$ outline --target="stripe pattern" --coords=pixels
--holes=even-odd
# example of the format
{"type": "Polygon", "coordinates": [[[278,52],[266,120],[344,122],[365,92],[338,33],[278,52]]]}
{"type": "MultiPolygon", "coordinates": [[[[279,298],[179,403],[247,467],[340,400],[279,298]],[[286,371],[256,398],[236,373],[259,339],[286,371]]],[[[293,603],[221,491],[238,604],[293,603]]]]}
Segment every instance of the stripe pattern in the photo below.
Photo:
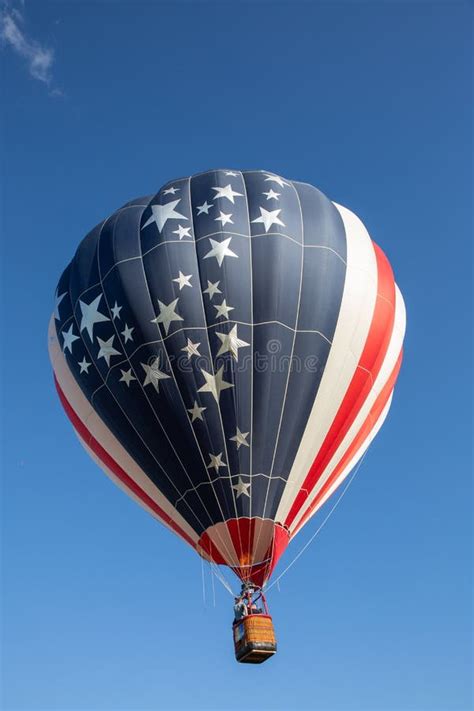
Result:
{"type": "Polygon", "coordinates": [[[157,194],[129,202],[88,234],[60,279],[49,330],[49,349],[59,398],[83,446],[108,475],[152,515],[208,559],[230,566],[241,579],[264,584],[288,543],[335,490],[362,456],[387,415],[400,363],[405,324],[404,304],[387,259],[354,214],[329,200],[314,187],[260,171],[216,170],[168,182],[157,194]]]}

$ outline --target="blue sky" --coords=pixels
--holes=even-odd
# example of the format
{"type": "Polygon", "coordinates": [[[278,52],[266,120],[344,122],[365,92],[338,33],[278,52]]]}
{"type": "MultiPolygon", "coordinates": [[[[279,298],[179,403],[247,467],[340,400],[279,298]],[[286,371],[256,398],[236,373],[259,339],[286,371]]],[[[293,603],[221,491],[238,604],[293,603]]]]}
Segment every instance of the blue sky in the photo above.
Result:
{"type": "MultiPolygon", "coordinates": [[[[4,7],[2,18],[2,327],[3,435],[3,707],[10,710],[241,709],[315,709],[322,711],[463,711],[471,708],[471,418],[470,383],[472,150],[471,8],[464,2],[192,2],[43,2],[4,7]],[[214,167],[261,168],[313,184],[360,215],[391,261],[409,311],[405,359],[389,418],[349,491],[325,529],[269,597],[280,645],[278,656],[260,668],[234,664],[231,635],[231,598],[217,586],[215,609],[208,570],[206,605],[202,602],[201,560],[111,485],[80,448],[54,394],[45,338],[56,281],[80,240],[91,227],[130,198],[156,191],[165,180],[214,167]]],[[[314,520],[285,555],[287,564],[316,528],[314,520]]]]}

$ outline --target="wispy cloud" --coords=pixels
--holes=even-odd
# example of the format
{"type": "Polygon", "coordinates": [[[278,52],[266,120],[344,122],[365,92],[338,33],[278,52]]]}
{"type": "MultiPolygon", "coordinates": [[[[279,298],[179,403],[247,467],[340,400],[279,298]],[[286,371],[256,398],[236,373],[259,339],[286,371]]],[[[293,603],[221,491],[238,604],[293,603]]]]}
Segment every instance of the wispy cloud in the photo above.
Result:
{"type": "Polygon", "coordinates": [[[27,65],[29,73],[32,77],[48,86],[50,95],[55,96],[62,95],[62,91],[53,85],[53,75],[52,70],[55,59],[53,49],[44,45],[27,35],[23,30],[24,20],[23,14],[16,8],[6,4],[0,11],[0,40],[2,44],[24,59],[27,65]]]}

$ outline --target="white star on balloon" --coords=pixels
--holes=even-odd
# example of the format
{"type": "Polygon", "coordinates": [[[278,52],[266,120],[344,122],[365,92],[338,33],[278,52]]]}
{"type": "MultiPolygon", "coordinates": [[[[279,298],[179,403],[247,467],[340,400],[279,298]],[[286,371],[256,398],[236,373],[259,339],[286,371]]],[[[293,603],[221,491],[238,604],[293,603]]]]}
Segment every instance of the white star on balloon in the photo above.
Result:
{"type": "Polygon", "coordinates": [[[228,320],[229,318],[228,314],[232,309],[233,311],[235,307],[227,306],[225,298],[220,305],[214,305],[214,309],[215,308],[217,312],[216,316],[216,320],[222,317],[228,320]]]}
{"type": "Polygon", "coordinates": [[[240,446],[244,446],[249,447],[249,443],[248,443],[246,438],[248,437],[249,433],[250,432],[244,433],[241,432],[237,426],[236,434],[235,436],[230,438],[231,441],[235,441],[237,446],[237,449],[240,449],[240,446]]]}
{"type": "Polygon", "coordinates": [[[235,204],[234,198],[238,196],[243,196],[243,194],[233,191],[233,187],[229,184],[224,187],[213,187],[212,189],[216,191],[216,196],[215,194],[214,199],[221,198],[227,198],[231,203],[235,204]]]}
{"type": "Polygon", "coordinates": [[[187,286],[192,288],[192,284],[190,282],[192,275],[184,275],[180,270],[179,272],[179,276],[171,281],[178,283],[179,287],[180,292],[184,286],[187,286]]]}
{"type": "Polygon", "coordinates": [[[226,256],[237,258],[239,257],[228,247],[232,238],[228,238],[219,243],[211,238],[209,238],[212,248],[204,257],[204,259],[215,257],[219,265],[222,266],[223,261],[226,256]]]}
{"type": "Polygon", "coordinates": [[[221,340],[221,345],[217,355],[221,355],[226,352],[230,352],[235,359],[238,360],[238,348],[249,346],[250,344],[238,338],[237,331],[237,325],[234,325],[229,333],[224,333],[216,332],[216,336],[221,340]]]}
{"type": "Polygon", "coordinates": [[[131,368],[127,371],[125,371],[121,369],[122,376],[119,380],[119,382],[125,382],[125,383],[129,388],[131,380],[132,381],[137,379],[132,375],[131,368]]]}
{"type": "Polygon", "coordinates": [[[275,224],[282,226],[286,226],[280,219],[278,216],[282,209],[278,209],[273,211],[268,211],[262,207],[260,207],[261,216],[251,221],[254,223],[264,223],[265,231],[268,232],[271,226],[275,224]]]}
{"type": "Polygon", "coordinates": [[[115,318],[121,318],[120,316],[120,312],[122,308],[122,306],[118,306],[117,301],[115,301],[115,303],[114,307],[112,307],[111,311],[113,315],[113,320],[115,320],[115,318]]]}
{"type": "Polygon", "coordinates": [[[115,336],[113,335],[106,341],[98,337],[97,338],[100,348],[98,353],[97,358],[104,358],[108,366],[110,366],[110,360],[113,355],[120,355],[120,351],[116,350],[113,346],[113,343],[115,336]]]}
{"type": "Polygon", "coordinates": [[[62,331],[63,341],[63,352],[65,352],[67,348],[72,355],[72,345],[75,340],[79,340],[78,336],[74,335],[73,330],[73,324],[71,323],[68,331],[62,331]]]}
{"type": "Polygon", "coordinates": [[[210,298],[211,302],[214,295],[215,294],[219,294],[223,293],[218,288],[220,281],[213,283],[208,280],[207,281],[208,287],[202,292],[208,294],[210,298]]]}
{"type": "Polygon", "coordinates": [[[154,222],[157,226],[160,234],[168,219],[188,219],[186,216],[176,211],[175,208],[182,199],[178,199],[167,203],[163,205],[151,205],[152,215],[143,226],[142,230],[154,222]]]}
{"type": "Polygon", "coordinates": [[[274,175],[270,174],[264,174],[266,175],[265,182],[272,181],[277,183],[280,187],[287,186],[289,185],[289,183],[285,181],[279,176],[274,175]]]}
{"type": "Polygon", "coordinates": [[[264,194],[267,198],[267,201],[271,199],[275,199],[278,200],[280,195],[280,193],[277,193],[271,189],[267,192],[263,192],[263,196],[264,194]]]}
{"type": "Polygon", "coordinates": [[[221,391],[235,386],[233,384],[223,380],[223,372],[224,366],[221,366],[216,374],[209,373],[203,369],[200,370],[205,380],[205,384],[198,389],[198,392],[210,392],[218,404],[221,391]]]}
{"type": "Polygon", "coordinates": [[[232,214],[226,214],[221,211],[219,217],[215,218],[215,221],[220,221],[223,227],[226,223],[234,224],[232,219],[232,214]]]}
{"type": "Polygon", "coordinates": [[[233,171],[226,171],[225,174],[227,176],[238,176],[238,173],[233,171]]]}
{"type": "Polygon", "coordinates": [[[81,375],[84,371],[87,375],[88,374],[88,370],[91,365],[91,363],[86,361],[85,355],[80,363],[79,361],[78,364],[80,367],[80,373],[81,375]]]}
{"type": "Polygon", "coordinates": [[[208,408],[204,407],[200,407],[195,399],[193,408],[189,408],[187,411],[191,414],[192,418],[191,422],[193,422],[197,419],[203,421],[203,419],[202,412],[206,410],[208,408]]]}
{"type": "Polygon", "coordinates": [[[146,374],[143,384],[144,387],[151,384],[158,393],[159,391],[159,384],[160,380],[167,379],[172,377],[159,370],[159,358],[155,357],[150,364],[140,363],[146,374]]]}
{"type": "Polygon", "coordinates": [[[173,186],[163,191],[163,195],[172,194],[173,196],[176,192],[180,190],[180,189],[173,186]]]}
{"type": "Polygon", "coordinates": [[[193,343],[188,337],[187,341],[187,345],[180,350],[183,351],[187,353],[190,359],[193,355],[200,356],[200,354],[198,350],[200,343],[193,343]]]}
{"type": "Polygon", "coordinates": [[[247,484],[243,482],[241,476],[239,476],[237,484],[232,486],[232,488],[237,494],[237,498],[236,496],[237,500],[242,494],[250,498],[250,494],[249,494],[248,490],[250,487],[250,483],[247,484]]]}
{"type": "Polygon", "coordinates": [[[173,231],[172,233],[178,235],[180,240],[181,241],[184,237],[188,237],[192,238],[192,237],[190,233],[191,227],[184,227],[180,225],[178,225],[178,229],[173,231]]]}
{"type": "Polygon", "coordinates": [[[207,466],[208,469],[213,468],[218,472],[219,467],[227,467],[226,463],[222,461],[222,451],[220,454],[214,455],[210,453],[209,452],[210,462],[207,466]]]}
{"type": "Polygon", "coordinates": [[[98,311],[98,306],[103,294],[99,294],[90,304],[86,304],[83,300],[79,300],[82,316],[80,327],[80,332],[86,329],[91,341],[93,340],[93,328],[96,323],[111,321],[108,317],[98,311]]]}
{"type": "Polygon", "coordinates": [[[175,313],[175,310],[179,299],[177,298],[171,302],[167,305],[162,302],[158,299],[158,305],[160,309],[160,314],[154,319],[150,321],[158,325],[158,324],[162,323],[164,327],[166,335],[168,334],[171,322],[176,321],[182,321],[184,320],[179,314],[175,313]]]}
{"type": "Polygon", "coordinates": [[[196,208],[198,212],[197,213],[198,217],[201,214],[209,214],[209,209],[213,207],[213,204],[208,204],[207,200],[204,203],[196,208]]]}
{"type": "Polygon", "coordinates": [[[124,338],[124,342],[126,343],[130,340],[133,341],[132,332],[134,329],[134,327],[129,327],[127,323],[126,322],[124,331],[121,332],[121,334],[124,338]]]}
{"type": "Polygon", "coordinates": [[[59,307],[59,306],[66,295],[67,291],[60,295],[59,296],[57,292],[56,291],[55,299],[54,316],[56,320],[60,320],[59,307]]]}

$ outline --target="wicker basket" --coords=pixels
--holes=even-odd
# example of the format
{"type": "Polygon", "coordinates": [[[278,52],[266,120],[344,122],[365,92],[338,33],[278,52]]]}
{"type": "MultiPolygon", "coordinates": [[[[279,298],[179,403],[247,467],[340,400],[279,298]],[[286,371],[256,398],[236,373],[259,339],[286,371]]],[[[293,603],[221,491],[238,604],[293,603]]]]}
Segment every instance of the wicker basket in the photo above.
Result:
{"type": "Polygon", "coordinates": [[[245,663],[261,663],[265,661],[277,651],[277,646],[272,619],[270,615],[262,614],[252,614],[244,617],[233,625],[235,655],[238,662],[245,663]]]}

